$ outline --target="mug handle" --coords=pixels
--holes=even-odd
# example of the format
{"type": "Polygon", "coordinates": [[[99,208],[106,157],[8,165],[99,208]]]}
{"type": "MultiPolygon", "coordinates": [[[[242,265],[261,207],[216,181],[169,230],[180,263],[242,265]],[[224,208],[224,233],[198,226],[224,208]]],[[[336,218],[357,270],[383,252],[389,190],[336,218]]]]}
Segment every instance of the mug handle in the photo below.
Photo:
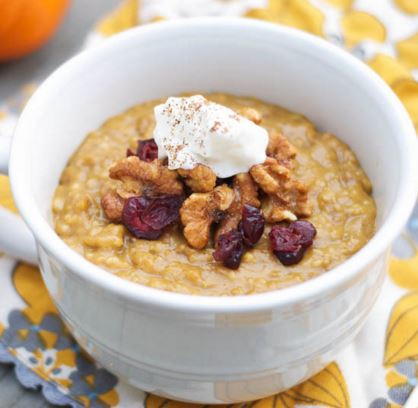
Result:
{"type": "MultiPolygon", "coordinates": [[[[32,264],[38,264],[38,259],[37,252],[34,238],[28,228],[23,221],[21,217],[5,209],[0,207],[0,250],[8,254],[13,257],[17,258],[32,264]]],[[[0,173],[6,175],[8,174],[9,155],[12,135],[10,134],[4,134],[0,139],[0,173]]]]}

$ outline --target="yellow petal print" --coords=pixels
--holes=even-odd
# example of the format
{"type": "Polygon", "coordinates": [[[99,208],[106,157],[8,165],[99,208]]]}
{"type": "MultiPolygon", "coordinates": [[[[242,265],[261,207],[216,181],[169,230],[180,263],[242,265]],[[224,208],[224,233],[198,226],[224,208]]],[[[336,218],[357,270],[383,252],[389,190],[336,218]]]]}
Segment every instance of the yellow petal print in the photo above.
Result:
{"type": "Polygon", "coordinates": [[[395,371],[389,370],[386,375],[386,383],[390,388],[392,387],[401,385],[405,383],[405,376],[401,375],[395,371]]]}
{"type": "Polygon", "coordinates": [[[0,176],[0,206],[4,207],[13,212],[17,213],[17,210],[14,204],[14,203],[10,187],[9,179],[7,176],[1,175],[0,176]]]}
{"type": "MultiPolygon", "coordinates": [[[[324,406],[332,408],[350,408],[350,400],[345,380],[337,364],[332,363],[319,373],[303,383],[285,392],[250,403],[247,407],[256,408],[294,408],[299,404],[304,404],[312,406],[324,406]]],[[[209,405],[193,404],[188,404],[174,401],[149,394],[146,398],[145,403],[145,408],[209,408],[209,405]]],[[[243,404],[216,405],[212,408],[242,408],[243,404]]]]}
{"type": "Polygon", "coordinates": [[[138,23],[138,14],[139,0],[125,0],[119,7],[101,21],[97,27],[97,29],[102,35],[109,36],[132,27],[136,26],[138,23]]]}
{"type": "Polygon", "coordinates": [[[261,8],[249,10],[245,15],[248,17],[260,19],[273,22],[278,22],[279,17],[282,11],[284,4],[286,0],[269,0],[267,8],[261,8]]]}
{"type": "Polygon", "coordinates": [[[392,87],[394,91],[402,101],[406,109],[410,115],[413,122],[418,133],[418,81],[412,80],[401,80],[395,83],[392,87]]]}
{"type": "Polygon", "coordinates": [[[285,4],[283,15],[280,22],[287,25],[307,31],[313,34],[319,35],[323,35],[322,25],[323,27],[324,18],[323,14],[316,8],[306,0],[288,0],[285,4]]]}
{"type": "Polygon", "coordinates": [[[100,400],[104,402],[105,406],[110,407],[115,407],[118,405],[119,401],[119,397],[117,392],[114,388],[106,393],[100,395],[100,400]]]}
{"type": "Polygon", "coordinates": [[[407,358],[415,358],[418,354],[418,292],[413,292],[402,297],[395,305],[392,310],[386,333],[386,337],[384,361],[384,366],[391,366],[407,358]]]}
{"type": "Polygon", "coordinates": [[[342,9],[347,9],[351,7],[352,5],[354,0],[325,0],[326,2],[331,4],[332,5],[342,9]]]}
{"type": "Polygon", "coordinates": [[[14,271],[13,276],[13,282],[16,289],[19,294],[29,306],[23,311],[34,324],[38,324],[42,319],[46,313],[56,313],[56,309],[51,300],[42,280],[39,270],[36,268],[20,262],[14,271]]]}
{"type": "Polygon", "coordinates": [[[267,9],[262,9],[256,8],[258,9],[252,9],[248,11],[245,15],[247,17],[272,22],[278,22],[278,17],[267,9]]]}
{"type": "Polygon", "coordinates": [[[246,15],[247,17],[257,18],[290,26],[318,35],[323,35],[323,29],[324,17],[321,11],[315,7],[307,0],[270,0],[267,8],[250,10],[246,15]]]}
{"type": "Polygon", "coordinates": [[[250,408],[295,408],[295,401],[292,397],[288,396],[283,393],[252,402],[245,405],[241,403],[222,405],[213,405],[195,404],[179,402],[149,394],[147,396],[145,400],[145,408],[212,408],[244,408],[244,406],[250,408]]]}
{"type": "Polygon", "coordinates": [[[412,14],[417,14],[418,12],[418,1],[416,0],[394,0],[398,7],[402,9],[404,12],[412,14]]]}
{"type": "Polygon", "coordinates": [[[365,40],[374,40],[380,42],[384,42],[386,37],[386,30],[383,24],[375,17],[365,12],[353,10],[344,15],[341,22],[346,44],[347,46],[352,47],[365,40]]]}
{"type": "MultiPolygon", "coordinates": [[[[396,44],[396,48],[398,53],[398,58],[407,68],[411,69],[418,68],[418,32],[416,34],[396,44]]],[[[418,0],[417,3],[418,5],[418,0]]]]}
{"type": "MultiPolygon", "coordinates": [[[[296,403],[295,399],[290,396],[285,392],[257,401],[253,403],[247,408],[296,408],[296,403]]],[[[238,408],[243,408],[242,406],[238,408]]]]}
{"type": "Polygon", "coordinates": [[[368,65],[375,71],[390,85],[401,79],[410,79],[413,77],[408,70],[398,61],[394,58],[387,55],[381,54],[377,54],[374,58],[368,61],[368,65]]]}
{"type": "Polygon", "coordinates": [[[251,408],[295,408],[296,401],[291,397],[283,393],[256,401],[249,403],[246,405],[241,403],[222,405],[213,405],[195,404],[179,402],[149,394],[147,396],[145,400],[145,408],[242,408],[246,407],[251,408]]]}
{"type": "Polygon", "coordinates": [[[418,289],[418,252],[413,257],[404,259],[392,258],[390,265],[389,271],[389,275],[394,282],[394,283],[403,288],[410,289],[418,289]]]}
{"type": "Polygon", "coordinates": [[[304,403],[308,405],[317,405],[338,408],[346,408],[350,407],[350,400],[345,380],[337,364],[335,363],[331,363],[318,374],[301,384],[284,393],[285,394],[292,397],[297,403],[304,403]]]}

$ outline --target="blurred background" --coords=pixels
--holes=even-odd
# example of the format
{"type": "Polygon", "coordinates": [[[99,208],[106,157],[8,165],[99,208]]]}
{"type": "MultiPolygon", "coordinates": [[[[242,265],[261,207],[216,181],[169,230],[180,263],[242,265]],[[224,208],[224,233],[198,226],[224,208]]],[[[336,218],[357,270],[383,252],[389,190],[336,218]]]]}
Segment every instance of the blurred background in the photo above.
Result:
{"type": "MultiPolygon", "coordinates": [[[[47,42],[39,49],[21,58],[10,61],[0,61],[0,103],[20,90],[23,85],[33,80],[43,79],[58,66],[80,49],[87,35],[99,18],[117,6],[121,2],[117,0],[53,0],[48,3],[60,3],[56,9],[51,11],[51,15],[49,19],[49,26],[44,31],[46,35],[51,32],[56,23],[58,29],[47,42]]],[[[0,0],[0,14],[3,19],[5,13],[2,9],[4,2],[8,14],[12,15],[15,10],[8,10],[15,0],[0,0]]],[[[22,38],[21,43],[22,54],[32,45],[28,39],[22,38]]],[[[9,59],[4,51],[5,58],[2,58],[2,47],[0,43],[0,60],[9,59]]],[[[40,33],[40,43],[46,38],[40,33]]],[[[27,36],[34,37],[29,31],[27,36]]],[[[34,32],[40,27],[33,27],[34,32]]],[[[22,32],[19,37],[25,37],[22,32]]],[[[0,27],[0,37],[2,32],[0,27]]]]}
{"type": "MultiPolygon", "coordinates": [[[[9,61],[0,61],[0,104],[5,100],[11,98],[27,84],[44,78],[67,59],[80,50],[87,35],[99,18],[117,6],[121,2],[117,0],[71,0],[68,6],[62,4],[62,20],[57,21],[57,30],[41,48],[23,57],[9,61]]],[[[0,408],[37,408],[52,407],[39,392],[25,389],[18,383],[11,366],[0,364],[0,408]]],[[[15,0],[0,0],[0,6],[4,3],[12,4],[15,0]]],[[[52,2],[59,2],[62,0],[52,0],[52,2]]],[[[0,16],[3,16],[0,7],[0,16]]],[[[58,15],[61,10],[57,10],[58,15]]],[[[22,44],[23,49],[25,44],[22,44]]]]}

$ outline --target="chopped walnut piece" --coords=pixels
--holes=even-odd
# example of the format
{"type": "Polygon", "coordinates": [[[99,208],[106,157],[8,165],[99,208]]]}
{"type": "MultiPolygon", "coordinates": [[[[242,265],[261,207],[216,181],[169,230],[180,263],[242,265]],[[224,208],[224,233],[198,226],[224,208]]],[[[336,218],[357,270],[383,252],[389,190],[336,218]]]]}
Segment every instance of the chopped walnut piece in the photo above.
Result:
{"type": "Polygon", "coordinates": [[[222,211],[226,211],[231,205],[234,199],[234,193],[232,189],[225,184],[222,184],[214,189],[212,193],[211,193],[209,209],[212,213],[218,210],[222,211]]]}
{"type": "Polygon", "coordinates": [[[184,203],[180,210],[181,220],[184,226],[184,236],[191,247],[198,249],[203,249],[207,244],[209,240],[210,228],[212,220],[207,210],[210,193],[193,193],[184,203]]]}
{"type": "Polygon", "coordinates": [[[293,221],[297,221],[297,216],[289,210],[284,209],[282,205],[276,200],[270,196],[263,200],[262,207],[263,213],[268,223],[274,223],[279,222],[284,220],[293,221]]]}
{"type": "Polygon", "coordinates": [[[101,205],[107,218],[112,222],[120,222],[121,220],[125,200],[114,191],[109,191],[102,197],[101,201],[101,205]]]}
{"type": "Polygon", "coordinates": [[[129,193],[141,194],[145,193],[149,195],[158,194],[168,194],[179,195],[183,193],[183,185],[179,179],[176,171],[170,170],[162,164],[158,159],[151,162],[142,161],[136,156],[130,156],[117,162],[110,168],[109,172],[110,178],[119,180],[123,182],[124,190],[129,193]]]}
{"type": "Polygon", "coordinates": [[[260,202],[258,198],[257,187],[249,173],[239,173],[234,177],[233,186],[235,192],[238,196],[240,202],[242,206],[246,204],[256,207],[260,207],[260,202]]]}
{"type": "Polygon", "coordinates": [[[253,108],[248,107],[244,107],[240,109],[239,109],[237,113],[242,116],[248,119],[256,124],[260,124],[262,120],[262,116],[259,111],[253,108]]]}
{"type": "Polygon", "coordinates": [[[225,185],[217,186],[211,193],[194,193],[189,196],[183,204],[180,210],[181,221],[184,226],[184,236],[191,247],[198,249],[202,249],[208,244],[210,236],[210,228],[213,222],[217,220],[219,212],[226,211],[232,203],[234,198],[234,191],[225,185]]]}
{"type": "Polygon", "coordinates": [[[142,186],[138,184],[139,183],[135,180],[124,180],[122,187],[116,188],[116,192],[119,196],[125,200],[131,197],[136,196],[140,194],[142,190],[142,186]]]}
{"type": "Polygon", "coordinates": [[[234,178],[233,184],[234,200],[232,204],[228,209],[225,216],[216,232],[215,240],[217,240],[219,236],[232,230],[233,229],[237,228],[242,216],[242,212],[243,206],[247,204],[257,208],[260,207],[260,202],[258,198],[257,187],[251,176],[247,173],[239,173],[234,178]]]}
{"type": "Polygon", "coordinates": [[[263,164],[252,166],[250,173],[254,180],[263,191],[269,195],[269,196],[263,209],[267,222],[278,222],[284,220],[295,220],[298,216],[305,217],[310,215],[311,211],[308,202],[308,194],[306,186],[299,181],[292,178],[289,169],[280,164],[278,160],[271,158],[267,158],[263,164]]]}
{"type": "Polygon", "coordinates": [[[215,187],[216,183],[216,174],[208,167],[199,163],[197,166],[190,170],[180,169],[177,170],[179,175],[185,179],[185,182],[190,188],[193,192],[204,193],[212,191],[215,187]]]}
{"type": "Polygon", "coordinates": [[[282,133],[274,129],[269,132],[269,143],[267,149],[267,155],[272,157],[276,159],[280,164],[288,168],[292,168],[292,162],[296,155],[296,150],[282,134],[282,133]]]}

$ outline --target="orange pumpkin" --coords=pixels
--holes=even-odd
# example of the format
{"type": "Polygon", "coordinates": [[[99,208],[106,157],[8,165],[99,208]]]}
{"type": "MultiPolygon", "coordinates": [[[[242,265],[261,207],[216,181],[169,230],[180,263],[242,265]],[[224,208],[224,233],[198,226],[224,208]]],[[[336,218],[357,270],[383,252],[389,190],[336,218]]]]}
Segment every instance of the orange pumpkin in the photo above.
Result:
{"type": "Polygon", "coordinates": [[[68,7],[70,0],[0,0],[0,61],[5,61],[18,58],[36,50],[44,44],[51,36],[55,31],[62,19],[68,7]]]}

